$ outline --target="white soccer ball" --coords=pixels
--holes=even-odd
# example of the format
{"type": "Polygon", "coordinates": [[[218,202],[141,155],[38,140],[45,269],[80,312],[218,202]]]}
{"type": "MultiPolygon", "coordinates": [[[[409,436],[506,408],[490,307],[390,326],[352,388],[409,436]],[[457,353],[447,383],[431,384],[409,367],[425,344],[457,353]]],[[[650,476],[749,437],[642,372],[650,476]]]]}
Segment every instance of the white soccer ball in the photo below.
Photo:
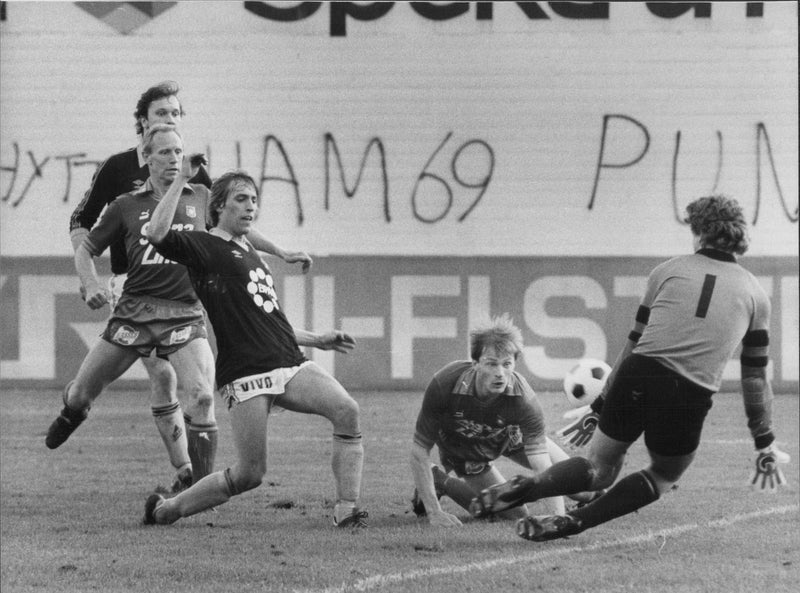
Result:
{"type": "Polygon", "coordinates": [[[611,371],[611,367],[602,360],[586,358],[581,360],[566,374],[563,384],[564,392],[571,406],[577,408],[591,404],[600,393],[606,382],[611,371]]]}

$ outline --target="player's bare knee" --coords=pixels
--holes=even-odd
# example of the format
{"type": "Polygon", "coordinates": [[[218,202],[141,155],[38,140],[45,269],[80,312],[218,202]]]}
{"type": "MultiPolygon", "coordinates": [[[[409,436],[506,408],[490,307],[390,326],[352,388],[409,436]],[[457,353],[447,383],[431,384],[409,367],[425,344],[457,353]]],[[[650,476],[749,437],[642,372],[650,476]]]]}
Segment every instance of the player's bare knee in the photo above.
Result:
{"type": "Polygon", "coordinates": [[[349,397],[339,404],[336,409],[331,420],[334,426],[334,432],[346,434],[351,434],[355,435],[360,433],[360,408],[357,402],[353,399],[349,397]]]}
{"type": "Polygon", "coordinates": [[[236,477],[234,479],[234,484],[236,489],[239,493],[254,489],[262,484],[265,471],[257,468],[251,467],[237,473],[236,477]]]}

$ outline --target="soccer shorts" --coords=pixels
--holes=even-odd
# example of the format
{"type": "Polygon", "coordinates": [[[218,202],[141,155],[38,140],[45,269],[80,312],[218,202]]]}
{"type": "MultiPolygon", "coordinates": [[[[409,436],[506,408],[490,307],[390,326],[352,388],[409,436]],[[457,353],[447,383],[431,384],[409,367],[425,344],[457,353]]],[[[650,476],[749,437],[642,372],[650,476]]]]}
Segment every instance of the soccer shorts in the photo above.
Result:
{"type": "Polygon", "coordinates": [[[272,408],[277,397],[285,392],[285,387],[294,376],[304,367],[312,363],[309,361],[305,361],[298,366],[278,368],[268,372],[248,376],[237,379],[223,386],[218,391],[230,410],[234,404],[238,404],[256,397],[264,395],[268,397],[268,411],[272,408]]]}
{"type": "Polygon", "coordinates": [[[145,296],[123,295],[116,304],[108,323],[101,337],[108,342],[121,347],[135,349],[140,356],[150,356],[154,348],[159,358],[166,358],[196,338],[207,338],[203,307],[198,300],[194,305],[145,296]]]}
{"type": "Polygon", "coordinates": [[[633,353],[621,363],[613,384],[604,399],[599,428],[609,437],[627,443],[635,442],[643,432],[647,448],[658,455],[669,456],[682,456],[694,452],[699,445],[704,420],[712,405],[712,392],[692,382],[666,367],[655,359],[633,353]]]}

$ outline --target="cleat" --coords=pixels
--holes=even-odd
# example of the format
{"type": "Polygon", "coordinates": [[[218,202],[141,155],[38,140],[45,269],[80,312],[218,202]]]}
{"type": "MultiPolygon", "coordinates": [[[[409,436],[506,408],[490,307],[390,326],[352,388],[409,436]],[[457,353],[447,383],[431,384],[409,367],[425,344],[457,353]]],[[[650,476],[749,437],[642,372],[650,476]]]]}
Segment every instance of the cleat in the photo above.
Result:
{"type": "Polygon", "coordinates": [[[354,529],[359,528],[366,528],[367,524],[368,512],[364,510],[359,510],[356,506],[352,511],[350,515],[346,517],[339,522],[337,522],[334,516],[334,525],[339,528],[344,528],[349,527],[354,529]]]}
{"type": "Polygon", "coordinates": [[[157,523],[155,515],[158,508],[166,500],[161,494],[155,493],[148,497],[145,503],[145,510],[143,520],[143,525],[152,525],[157,523]]]}
{"type": "Polygon", "coordinates": [[[46,446],[50,449],[55,449],[67,441],[70,436],[86,418],[88,415],[88,410],[75,411],[65,406],[61,413],[53,422],[48,429],[45,441],[46,446]]]}
{"type": "Polygon", "coordinates": [[[552,515],[548,516],[543,516],[527,517],[519,520],[517,524],[517,532],[518,536],[526,540],[539,542],[552,540],[566,537],[577,534],[583,531],[582,524],[580,520],[570,515],[552,515]]]}
{"type": "MultiPolygon", "coordinates": [[[[436,497],[439,499],[445,494],[444,482],[447,478],[447,474],[436,465],[432,465],[431,468],[433,474],[436,497]]],[[[419,496],[418,490],[415,487],[411,502],[413,511],[417,517],[422,517],[427,516],[427,512],[423,502],[422,501],[419,496]]]]}
{"type": "Polygon", "coordinates": [[[473,517],[478,518],[487,517],[524,504],[537,499],[531,495],[535,485],[532,479],[519,475],[506,482],[485,489],[471,502],[469,510],[473,517]]]}
{"type": "Polygon", "coordinates": [[[176,473],[173,482],[169,488],[159,484],[154,490],[155,493],[167,496],[172,496],[184,491],[191,487],[193,483],[193,476],[191,466],[187,466],[176,473]]]}

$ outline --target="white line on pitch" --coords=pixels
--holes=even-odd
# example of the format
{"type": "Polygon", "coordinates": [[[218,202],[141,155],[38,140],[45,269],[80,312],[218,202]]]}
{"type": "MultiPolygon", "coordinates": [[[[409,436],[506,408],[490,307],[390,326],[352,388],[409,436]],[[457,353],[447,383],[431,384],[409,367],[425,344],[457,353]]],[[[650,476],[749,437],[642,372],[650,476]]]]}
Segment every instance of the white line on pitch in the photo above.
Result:
{"type": "Polygon", "coordinates": [[[595,551],[620,546],[643,543],[696,530],[702,527],[724,527],[740,522],[771,515],[800,511],[800,505],[789,505],[735,515],[715,520],[703,525],[691,523],[653,532],[652,531],[626,538],[606,540],[583,546],[572,546],[520,555],[514,555],[507,557],[453,566],[414,570],[400,573],[392,573],[364,578],[352,583],[320,589],[295,590],[295,593],[342,593],[366,591],[379,588],[384,585],[418,580],[431,577],[488,570],[513,564],[537,562],[578,552],[595,551]]]}

